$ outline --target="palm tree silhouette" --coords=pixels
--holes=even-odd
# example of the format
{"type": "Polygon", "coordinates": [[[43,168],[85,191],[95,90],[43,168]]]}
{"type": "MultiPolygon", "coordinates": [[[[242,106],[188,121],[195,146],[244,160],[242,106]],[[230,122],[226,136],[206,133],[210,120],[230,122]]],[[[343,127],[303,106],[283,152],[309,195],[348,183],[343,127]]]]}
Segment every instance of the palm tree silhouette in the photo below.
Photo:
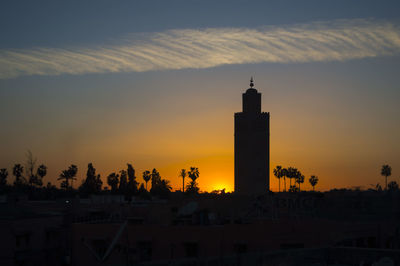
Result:
{"type": "Polygon", "coordinates": [[[13,175],[14,175],[16,179],[15,178],[14,185],[16,185],[17,186],[23,184],[25,180],[22,176],[23,169],[24,169],[22,165],[20,164],[15,164],[13,168],[13,175]]]}
{"type": "Polygon", "coordinates": [[[287,176],[289,179],[289,183],[290,181],[289,187],[293,186],[291,184],[291,180],[296,177],[296,175],[297,169],[292,167],[289,167],[287,170],[287,176]]]}
{"type": "Polygon", "coordinates": [[[68,190],[70,188],[69,184],[69,180],[76,180],[75,176],[76,176],[78,170],[77,166],[72,164],[67,170],[63,170],[60,175],[58,179],[59,180],[64,180],[62,183],[65,188],[65,190],[68,190]]]}
{"type": "Polygon", "coordinates": [[[389,182],[388,186],[388,190],[391,191],[395,191],[399,190],[399,185],[396,183],[398,182],[392,181],[390,182],[389,182]]]}
{"type": "Polygon", "coordinates": [[[317,185],[318,181],[319,180],[317,176],[313,175],[311,175],[310,179],[309,177],[309,182],[312,186],[313,187],[313,191],[315,191],[315,186],[317,185]]]}
{"type": "Polygon", "coordinates": [[[288,177],[288,170],[287,168],[283,168],[281,171],[281,174],[284,180],[284,192],[286,192],[286,177],[288,177]]]}
{"type": "Polygon", "coordinates": [[[198,168],[194,167],[191,167],[188,173],[189,178],[194,182],[196,181],[196,180],[199,176],[199,172],[198,168]]]}
{"type": "Polygon", "coordinates": [[[165,179],[162,179],[160,184],[161,184],[162,187],[170,191],[172,188],[170,184],[170,181],[165,179]]]}
{"type": "Polygon", "coordinates": [[[391,170],[392,170],[390,166],[388,165],[383,165],[381,169],[381,175],[384,176],[385,176],[385,181],[386,185],[385,186],[387,191],[388,187],[387,182],[387,177],[391,175],[391,170]]]}
{"type": "Polygon", "coordinates": [[[183,191],[184,193],[184,189],[185,183],[184,181],[186,176],[186,170],[185,169],[181,169],[179,176],[183,179],[182,193],[183,191]]]}
{"type": "Polygon", "coordinates": [[[296,183],[298,183],[299,187],[299,192],[301,192],[301,190],[300,186],[303,182],[304,184],[304,178],[305,178],[303,174],[299,171],[297,171],[296,176],[296,183]]]}
{"type": "Polygon", "coordinates": [[[41,164],[37,169],[37,176],[41,177],[37,179],[37,185],[42,186],[43,182],[44,175],[45,177],[47,173],[47,167],[43,164],[41,164]]]}
{"type": "Polygon", "coordinates": [[[191,167],[187,174],[188,174],[188,176],[191,180],[191,181],[187,186],[186,192],[197,194],[199,190],[199,189],[198,185],[196,181],[199,176],[199,172],[198,168],[194,167],[191,167]]]}
{"type": "Polygon", "coordinates": [[[151,175],[150,171],[147,170],[143,172],[143,178],[145,182],[146,192],[147,190],[147,184],[150,179],[151,179],[151,175]]]}
{"type": "Polygon", "coordinates": [[[6,168],[2,168],[1,170],[0,168],[0,187],[5,187],[7,183],[8,172],[6,168]]]}
{"type": "Polygon", "coordinates": [[[279,184],[278,188],[278,192],[280,192],[280,180],[282,177],[282,166],[278,165],[273,171],[274,174],[277,179],[278,177],[279,184]]]}

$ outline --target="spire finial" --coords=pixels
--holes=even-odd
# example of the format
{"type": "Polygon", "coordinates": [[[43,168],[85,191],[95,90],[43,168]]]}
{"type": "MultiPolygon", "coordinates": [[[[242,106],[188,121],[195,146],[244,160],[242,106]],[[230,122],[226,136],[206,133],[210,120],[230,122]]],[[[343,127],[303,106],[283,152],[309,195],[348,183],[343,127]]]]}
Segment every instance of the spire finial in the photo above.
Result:
{"type": "Polygon", "coordinates": [[[250,83],[250,87],[253,88],[254,86],[254,81],[252,76],[251,75],[250,83]]]}

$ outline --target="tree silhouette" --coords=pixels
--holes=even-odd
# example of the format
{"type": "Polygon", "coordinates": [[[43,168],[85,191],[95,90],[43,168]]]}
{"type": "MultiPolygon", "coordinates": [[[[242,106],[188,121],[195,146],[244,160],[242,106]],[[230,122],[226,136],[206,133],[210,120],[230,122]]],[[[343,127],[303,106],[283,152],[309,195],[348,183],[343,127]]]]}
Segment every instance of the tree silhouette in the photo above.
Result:
{"type": "Polygon", "coordinates": [[[181,169],[179,176],[181,177],[183,181],[181,182],[183,182],[182,185],[183,183],[182,188],[182,192],[186,191],[185,190],[185,182],[184,182],[186,175],[186,171],[185,169],[181,169]]]}
{"type": "Polygon", "coordinates": [[[188,176],[192,181],[196,181],[196,180],[199,176],[199,172],[198,168],[194,167],[191,167],[189,171],[188,172],[188,176]]]}
{"type": "Polygon", "coordinates": [[[298,188],[300,193],[301,190],[300,185],[305,182],[304,181],[305,178],[300,171],[297,171],[296,176],[296,184],[297,182],[299,186],[298,188]]]}
{"type": "Polygon", "coordinates": [[[154,168],[151,173],[152,187],[150,191],[152,194],[158,196],[162,198],[168,198],[172,188],[170,185],[170,183],[168,180],[162,179],[158,171],[154,168]]]}
{"type": "Polygon", "coordinates": [[[289,189],[289,192],[299,192],[299,188],[297,187],[295,186],[297,185],[291,185],[289,189]]]}
{"type": "Polygon", "coordinates": [[[118,189],[120,193],[126,193],[128,185],[127,176],[127,171],[125,170],[121,170],[120,173],[120,178],[119,189],[118,189]]]}
{"type": "Polygon", "coordinates": [[[140,195],[147,192],[147,190],[144,185],[145,184],[141,183],[138,190],[138,194],[140,195]]]}
{"type": "Polygon", "coordinates": [[[143,175],[143,178],[145,182],[146,188],[145,186],[146,190],[147,191],[148,191],[147,186],[148,181],[151,179],[151,175],[150,171],[146,170],[147,171],[144,171],[142,175],[143,175]]]}
{"type": "Polygon", "coordinates": [[[162,187],[167,190],[170,191],[172,188],[170,184],[170,181],[166,179],[161,179],[161,187],[162,187]]]}
{"type": "Polygon", "coordinates": [[[159,185],[161,181],[161,177],[158,171],[154,168],[152,171],[151,176],[151,180],[152,186],[151,190],[159,185]]]}
{"type": "Polygon", "coordinates": [[[69,185],[67,181],[67,179],[66,179],[62,181],[60,185],[61,189],[63,189],[67,191],[68,189],[69,191],[69,185]]]}
{"type": "Polygon", "coordinates": [[[13,168],[13,174],[15,177],[14,186],[20,186],[25,183],[25,180],[23,176],[22,175],[24,167],[20,164],[15,164],[13,168]]]}
{"type": "Polygon", "coordinates": [[[199,176],[199,172],[198,168],[194,167],[191,167],[187,174],[188,174],[188,176],[191,180],[189,184],[187,185],[186,192],[190,194],[197,194],[199,191],[198,183],[196,181],[199,176]]]}
{"type": "Polygon", "coordinates": [[[86,178],[83,182],[79,189],[83,192],[87,194],[96,193],[100,192],[102,187],[102,181],[99,174],[97,176],[96,173],[96,169],[94,168],[92,163],[88,163],[88,169],[86,174],[86,178]]]}
{"type": "Polygon", "coordinates": [[[286,176],[289,180],[289,190],[290,192],[291,182],[291,181],[293,173],[293,169],[292,167],[288,167],[287,169],[286,176]]]}
{"type": "MultiPolygon", "coordinates": [[[[138,192],[138,196],[143,199],[151,199],[151,195],[144,186],[144,185],[142,182],[141,185],[139,187],[138,192]]],[[[149,170],[148,172],[150,173],[149,170]]]]}
{"type": "Polygon", "coordinates": [[[293,182],[294,180],[294,185],[296,185],[296,180],[298,173],[299,169],[298,171],[297,168],[293,167],[289,167],[288,169],[289,181],[289,185],[291,188],[292,184],[292,179],[294,179],[293,182]]]}
{"type": "Polygon", "coordinates": [[[63,180],[60,186],[66,190],[67,190],[70,188],[69,184],[69,180],[74,180],[78,170],[77,166],[72,164],[67,170],[63,170],[60,175],[58,179],[59,180],[63,180]]]}
{"type": "Polygon", "coordinates": [[[311,175],[310,179],[309,177],[309,182],[313,188],[313,191],[315,191],[315,186],[317,185],[318,181],[319,180],[317,176],[313,175],[311,175]]]}
{"type": "Polygon", "coordinates": [[[38,183],[36,174],[34,172],[35,167],[37,160],[38,159],[34,158],[32,152],[29,150],[28,150],[26,155],[27,159],[26,164],[26,174],[28,178],[28,182],[32,189],[33,185],[34,185],[38,183]]]}
{"type": "Polygon", "coordinates": [[[43,164],[41,164],[37,169],[36,175],[37,177],[37,183],[35,183],[39,186],[42,186],[43,184],[43,179],[45,175],[46,177],[47,171],[47,167],[43,164]]]}
{"type": "Polygon", "coordinates": [[[58,178],[58,180],[62,180],[61,185],[60,183],[60,187],[66,190],[68,190],[69,185],[68,184],[68,180],[70,179],[68,170],[63,170],[60,174],[58,178]]]}
{"type": "Polygon", "coordinates": [[[72,187],[73,180],[76,180],[76,176],[78,169],[76,165],[72,164],[68,169],[69,175],[69,179],[71,179],[71,189],[72,187]]]}
{"type": "Polygon", "coordinates": [[[284,180],[284,192],[286,192],[286,179],[288,176],[288,170],[287,168],[283,168],[281,171],[281,174],[284,180]]]}
{"type": "Polygon", "coordinates": [[[383,165],[381,169],[381,175],[384,176],[385,176],[385,184],[386,190],[388,189],[387,178],[387,177],[391,175],[391,171],[392,171],[391,167],[388,165],[383,165]]]}
{"type": "Polygon", "coordinates": [[[95,191],[93,191],[97,193],[99,192],[103,189],[102,188],[103,183],[101,179],[100,174],[97,174],[96,178],[95,187],[95,191]]]}
{"type": "Polygon", "coordinates": [[[111,191],[115,193],[118,189],[119,179],[119,175],[114,172],[110,174],[107,178],[107,182],[110,187],[111,187],[111,191]]]}
{"type": "Polygon", "coordinates": [[[131,194],[136,194],[138,190],[138,182],[136,181],[135,170],[131,164],[127,164],[128,185],[128,193],[131,194]]]}
{"type": "Polygon", "coordinates": [[[57,190],[56,186],[52,185],[49,181],[43,189],[45,196],[46,199],[51,199],[55,198],[57,193],[58,193],[58,188],[57,190]]]}
{"type": "Polygon", "coordinates": [[[2,189],[6,187],[7,183],[8,172],[6,168],[2,168],[1,170],[0,168],[0,189],[2,189]]]}
{"type": "Polygon", "coordinates": [[[274,174],[276,178],[278,178],[279,183],[278,192],[280,192],[280,180],[282,177],[282,166],[278,165],[273,171],[274,174]]]}
{"type": "Polygon", "coordinates": [[[399,185],[396,183],[398,182],[392,181],[390,182],[389,182],[388,186],[388,190],[391,191],[398,191],[399,189],[399,185]]]}
{"type": "Polygon", "coordinates": [[[74,180],[76,180],[76,177],[78,170],[77,166],[73,164],[70,164],[72,165],[68,168],[69,174],[69,179],[71,179],[71,188],[73,188],[72,185],[74,180]]]}

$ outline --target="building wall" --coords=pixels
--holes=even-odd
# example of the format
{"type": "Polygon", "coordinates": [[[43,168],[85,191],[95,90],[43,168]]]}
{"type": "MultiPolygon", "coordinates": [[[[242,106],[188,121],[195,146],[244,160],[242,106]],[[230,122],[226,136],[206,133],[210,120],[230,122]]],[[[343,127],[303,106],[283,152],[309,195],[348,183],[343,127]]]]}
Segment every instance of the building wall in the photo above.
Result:
{"type": "Polygon", "coordinates": [[[269,252],[267,251],[306,248],[314,248],[334,246],[344,239],[351,241],[347,247],[377,247],[368,245],[370,239],[377,239],[386,227],[378,224],[339,222],[316,219],[293,221],[263,221],[259,223],[247,224],[229,224],[222,226],[171,226],[136,224],[128,224],[124,229],[120,237],[116,238],[121,225],[117,224],[74,224],[72,228],[73,249],[72,256],[73,265],[116,265],[125,263],[134,264],[161,260],[170,261],[186,258],[201,258],[222,257],[236,254],[269,252]],[[100,259],[109,248],[111,252],[102,260],[96,258],[96,253],[100,259]]]}

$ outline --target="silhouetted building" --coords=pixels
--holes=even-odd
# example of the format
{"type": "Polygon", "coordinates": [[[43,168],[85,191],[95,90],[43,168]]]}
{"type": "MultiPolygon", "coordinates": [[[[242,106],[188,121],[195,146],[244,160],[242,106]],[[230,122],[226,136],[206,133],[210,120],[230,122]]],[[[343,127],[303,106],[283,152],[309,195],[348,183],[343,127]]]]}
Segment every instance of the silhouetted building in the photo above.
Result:
{"type": "Polygon", "coordinates": [[[261,112],[261,94],[254,87],[253,79],[251,77],[250,88],[242,95],[243,99],[243,112],[235,113],[235,192],[241,194],[262,194],[269,190],[269,171],[270,157],[269,152],[270,148],[269,141],[269,113],[261,112]]]}

